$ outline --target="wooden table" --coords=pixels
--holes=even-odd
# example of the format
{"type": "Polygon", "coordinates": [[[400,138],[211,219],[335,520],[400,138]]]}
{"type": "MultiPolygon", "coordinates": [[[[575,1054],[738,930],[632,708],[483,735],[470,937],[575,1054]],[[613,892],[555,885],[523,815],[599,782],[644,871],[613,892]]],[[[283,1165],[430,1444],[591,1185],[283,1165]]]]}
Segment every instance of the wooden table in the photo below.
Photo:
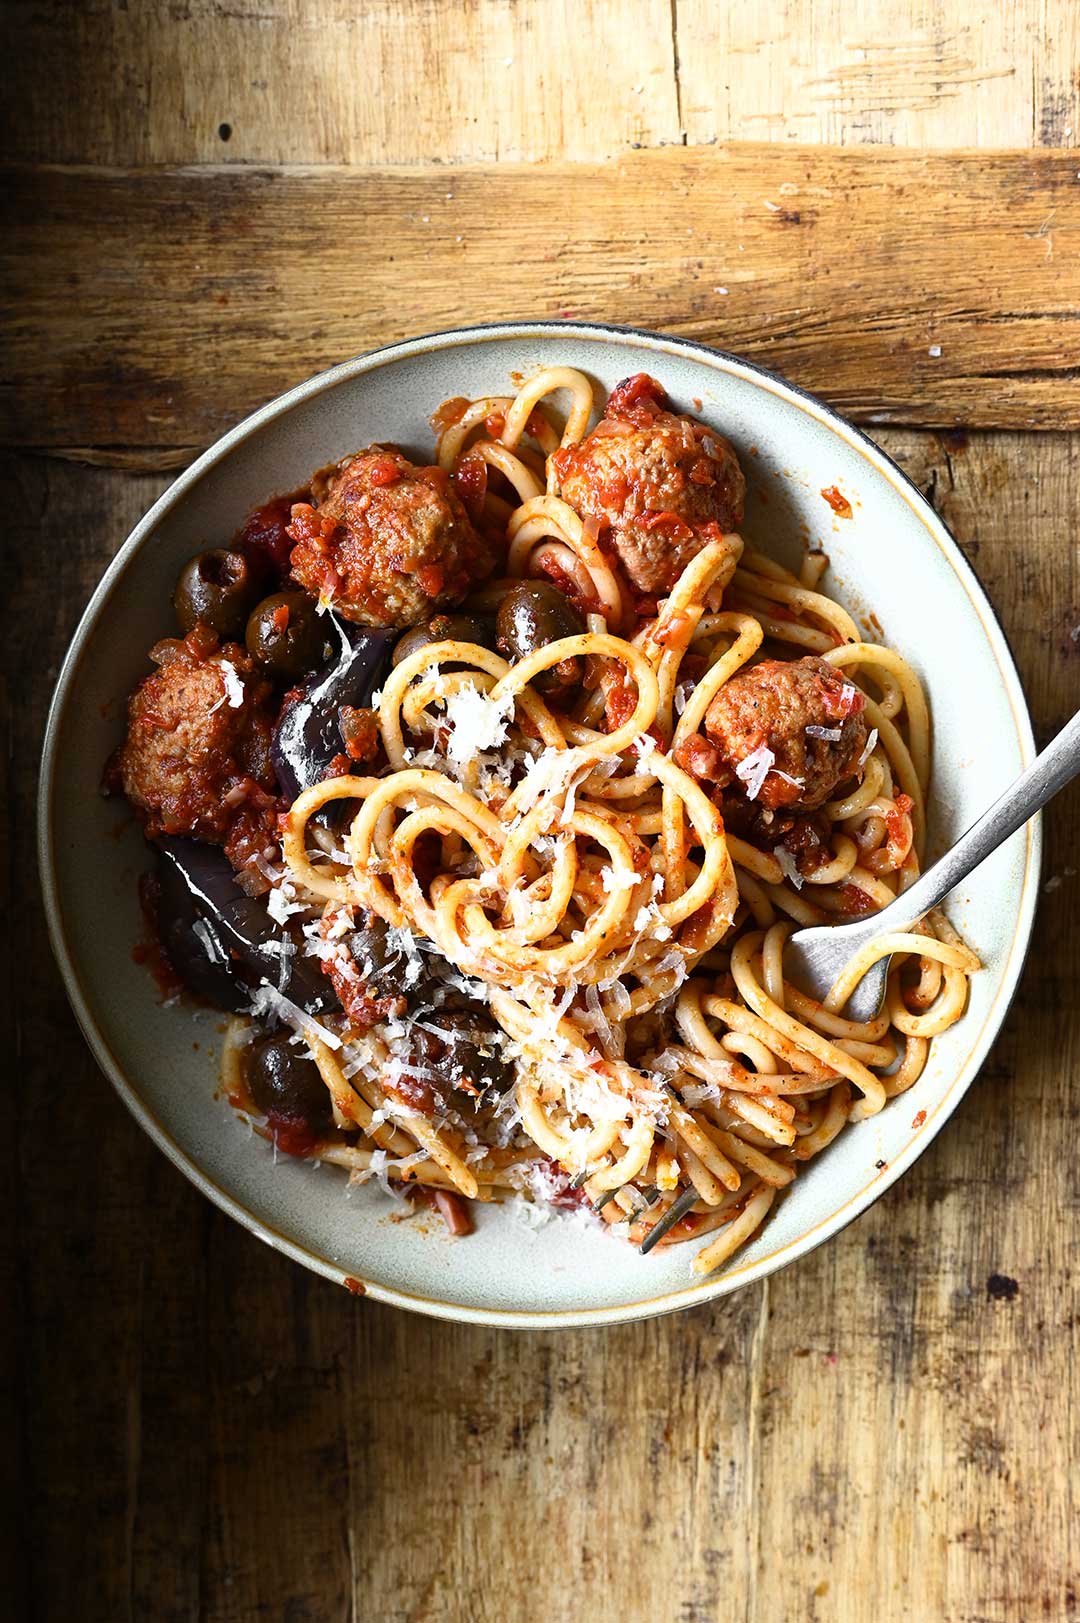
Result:
{"type": "Polygon", "coordinates": [[[20,1426],[7,1539],[17,1613],[33,1620],[354,1619],[359,1623],[560,1623],[581,1618],[986,1622],[1074,1618],[1080,1608],[1078,1219],[1080,1215],[1080,794],[1051,808],[1037,943],[1004,1035],[954,1120],[908,1176],[847,1232],[788,1271],[713,1307],[617,1330],[530,1334],[450,1327],[353,1299],[265,1249],[196,1194],[144,1138],[96,1071],[70,1017],[41,924],[31,840],[36,750],[55,666],[94,582],[133,522],[193,453],[252,406],[324,365],[392,337],[490,316],[580,314],[697,335],[774,364],[856,416],[913,475],[953,529],[1004,618],[1044,741],[1080,702],[1079,9],[1068,0],[969,8],[960,0],[791,0],[717,8],[702,0],[567,4],[562,0],[277,0],[97,1],[22,0],[9,8],[7,280],[17,299],[4,368],[6,646],[15,772],[4,806],[15,1045],[14,1129],[2,1136],[15,1245],[3,1269],[18,1337],[0,1337],[20,1426]]]}

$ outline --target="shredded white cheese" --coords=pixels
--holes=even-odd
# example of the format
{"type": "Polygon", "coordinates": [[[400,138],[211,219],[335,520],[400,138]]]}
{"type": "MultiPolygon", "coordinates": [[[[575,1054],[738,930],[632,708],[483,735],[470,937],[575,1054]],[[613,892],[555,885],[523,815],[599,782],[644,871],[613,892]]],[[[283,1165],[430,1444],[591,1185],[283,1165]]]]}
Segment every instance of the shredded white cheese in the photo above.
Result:
{"type": "Polygon", "coordinates": [[[748,800],[756,800],[775,761],[775,754],[765,745],[761,745],[735,766],[735,775],[745,784],[748,800]]]}
{"type": "Polygon", "coordinates": [[[816,724],[810,724],[805,727],[805,733],[811,737],[831,742],[841,741],[842,736],[842,727],[827,727],[816,724]]]}
{"type": "Polygon", "coordinates": [[[878,733],[877,729],[872,729],[869,735],[865,746],[856,764],[856,769],[862,768],[877,745],[878,739],[878,733]]]}
{"type": "Polygon", "coordinates": [[[508,693],[494,701],[474,686],[464,685],[444,698],[449,735],[446,747],[448,759],[460,765],[472,760],[482,751],[496,747],[505,741],[515,705],[514,694],[508,693]]]}
{"type": "Polygon", "coordinates": [[[773,849],[774,854],[785,877],[791,881],[796,889],[801,890],[805,880],[799,871],[792,855],[782,844],[773,849]]]}
{"type": "Polygon", "coordinates": [[[244,683],[232,662],[226,659],[220,659],[218,663],[223,676],[228,703],[231,708],[239,708],[243,705],[245,696],[244,683]]]}
{"type": "Polygon", "coordinates": [[[249,1011],[257,1017],[270,1013],[309,1039],[319,1041],[333,1049],[341,1048],[341,1041],[338,1036],[307,1013],[265,980],[253,993],[249,1011]]]}

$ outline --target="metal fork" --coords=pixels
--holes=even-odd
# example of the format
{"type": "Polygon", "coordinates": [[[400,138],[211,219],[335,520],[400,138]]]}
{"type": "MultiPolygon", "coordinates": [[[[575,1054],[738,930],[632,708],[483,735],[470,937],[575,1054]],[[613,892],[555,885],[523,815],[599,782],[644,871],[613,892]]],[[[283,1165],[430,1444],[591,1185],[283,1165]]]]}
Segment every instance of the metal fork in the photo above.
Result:
{"type": "MultiPolygon", "coordinates": [[[[908,930],[945,899],[946,895],[1080,772],[1080,711],[1037,758],[941,859],[886,908],[846,925],[813,927],[797,931],[787,940],[784,953],[784,971],[815,998],[824,999],[858,951],[884,934],[908,930]]],[[[890,956],[878,960],[857,983],[846,1005],[846,1017],[863,1023],[877,1016],[885,995],[890,956]]],[[[644,1254],[653,1248],[697,1202],[697,1190],[687,1187],[651,1228],[639,1248],[644,1254]]],[[[616,1192],[611,1190],[598,1204],[597,1209],[616,1192]]]]}
{"type": "MultiPolygon", "coordinates": [[[[951,848],[892,903],[876,913],[847,924],[809,927],[793,933],[784,948],[784,973],[814,998],[824,999],[858,951],[884,934],[908,930],[920,921],[1001,844],[1033,816],[1080,772],[1080,715],[1079,711],[1037,758],[951,848]]],[[[872,966],[854,988],[846,1006],[846,1017],[859,1023],[874,1019],[884,1000],[890,957],[883,957],[872,966]]]]}

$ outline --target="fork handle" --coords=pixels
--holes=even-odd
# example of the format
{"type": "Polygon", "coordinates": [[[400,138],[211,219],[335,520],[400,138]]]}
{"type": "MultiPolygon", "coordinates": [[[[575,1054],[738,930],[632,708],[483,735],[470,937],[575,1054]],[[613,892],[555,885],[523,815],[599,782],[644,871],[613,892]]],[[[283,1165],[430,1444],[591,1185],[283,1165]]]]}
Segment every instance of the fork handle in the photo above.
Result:
{"type": "Polygon", "coordinates": [[[944,856],[939,859],[890,905],[887,911],[897,919],[889,928],[905,928],[915,923],[939,903],[988,856],[1023,825],[1080,772],[1080,712],[1076,713],[1062,730],[988,810],[967,831],[944,856]]]}

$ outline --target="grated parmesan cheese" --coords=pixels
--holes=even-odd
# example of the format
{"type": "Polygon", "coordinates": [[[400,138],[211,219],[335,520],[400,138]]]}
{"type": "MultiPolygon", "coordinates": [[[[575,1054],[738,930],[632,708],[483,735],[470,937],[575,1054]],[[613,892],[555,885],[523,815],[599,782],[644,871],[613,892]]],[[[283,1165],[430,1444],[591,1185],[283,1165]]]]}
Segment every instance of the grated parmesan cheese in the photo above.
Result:
{"type": "Polygon", "coordinates": [[[276,988],[264,981],[253,993],[249,1007],[250,1014],[258,1017],[271,1012],[282,1022],[309,1039],[321,1042],[331,1049],[342,1048],[341,1039],[334,1033],[299,1007],[276,988]]]}
{"type": "Polygon", "coordinates": [[[736,775],[745,785],[748,799],[752,801],[757,799],[768,775],[775,763],[775,754],[765,745],[761,745],[736,765],[735,770],[736,775]]]}
{"type": "Polygon", "coordinates": [[[226,659],[222,659],[218,662],[222,673],[225,685],[226,695],[230,708],[239,708],[244,704],[245,690],[243,681],[232,662],[226,659]]]}
{"type": "Polygon", "coordinates": [[[774,854],[785,877],[790,880],[797,890],[801,890],[805,881],[798,869],[791,853],[782,844],[774,848],[774,854]]]}
{"type": "Polygon", "coordinates": [[[507,737],[508,725],[514,714],[515,700],[511,692],[494,701],[476,687],[464,685],[445,697],[446,719],[450,729],[446,748],[448,759],[460,765],[470,762],[483,751],[501,745],[507,737]]]}
{"type": "Polygon", "coordinates": [[[831,742],[841,741],[842,736],[842,727],[826,727],[816,724],[810,724],[805,727],[805,733],[811,737],[831,742]]]}
{"type": "Polygon", "coordinates": [[[871,730],[864,748],[856,764],[856,769],[862,768],[877,745],[878,739],[878,732],[876,728],[871,730]]]}

